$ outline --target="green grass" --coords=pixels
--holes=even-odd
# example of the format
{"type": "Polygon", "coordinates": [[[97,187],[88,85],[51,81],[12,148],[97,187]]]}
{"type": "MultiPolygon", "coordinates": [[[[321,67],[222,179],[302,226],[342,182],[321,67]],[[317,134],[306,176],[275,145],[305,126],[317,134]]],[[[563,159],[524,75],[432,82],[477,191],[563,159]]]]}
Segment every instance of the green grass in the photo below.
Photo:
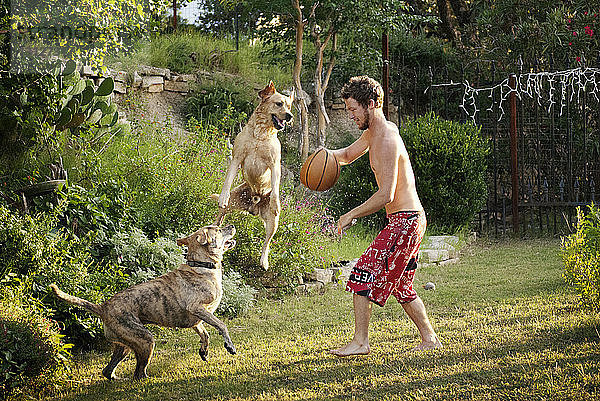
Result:
{"type": "MultiPolygon", "coordinates": [[[[370,332],[372,352],[370,356],[341,359],[328,355],[327,350],[349,341],[353,328],[350,295],[340,287],[328,289],[325,294],[261,301],[249,315],[226,322],[238,349],[237,356],[227,354],[216,331],[211,328],[211,355],[206,363],[197,354],[198,340],[191,330],[157,330],[157,347],[149,372],[151,378],[143,382],[107,382],[99,373],[108,360],[109,353],[86,354],[77,358],[72,385],[59,396],[64,400],[186,400],[549,400],[581,400],[600,399],[600,337],[597,329],[600,315],[577,309],[575,296],[563,284],[558,241],[533,240],[522,242],[506,242],[474,245],[464,249],[459,263],[440,267],[422,267],[417,272],[415,284],[426,305],[432,322],[445,346],[440,350],[413,354],[408,351],[418,343],[418,334],[398,303],[391,298],[385,308],[375,307],[370,332]],[[437,288],[434,292],[419,289],[427,281],[435,281],[437,288]]],[[[118,374],[131,378],[133,363],[131,358],[119,367],[118,374]]]]}

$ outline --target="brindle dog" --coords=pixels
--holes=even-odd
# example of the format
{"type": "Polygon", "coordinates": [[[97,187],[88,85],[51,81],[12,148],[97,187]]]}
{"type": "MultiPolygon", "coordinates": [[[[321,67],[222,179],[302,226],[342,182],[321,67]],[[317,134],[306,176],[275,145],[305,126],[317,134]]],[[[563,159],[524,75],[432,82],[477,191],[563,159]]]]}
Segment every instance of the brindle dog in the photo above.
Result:
{"type": "Polygon", "coordinates": [[[224,252],[235,245],[235,229],[232,225],[222,228],[212,225],[203,228],[185,238],[178,239],[177,244],[188,248],[187,261],[177,269],[155,279],[134,286],[118,293],[100,305],[85,300],[62,292],[56,285],[52,284],[51,288],[58,297],[98,315],[103,321],[106,338],[114,344],[114,351],[110,361],[103,371],[103,375],[110,380],[116,378],[113,371],[132,349],[137,362],[133,378],[139,380],[147,377],[146,369],[151,359],[155,343],[152,334],[144,325],[150,323],[166,327],[193,328],[201,337],[200,355],[205,361],[208,353],[209,336],[202,323],[205,322],[215,327],[225,340],[225,347],[229,353],[235,354],[236,350],[224,323],[213,315],[222,297],[222,273],[221,264],[224,252]]]}

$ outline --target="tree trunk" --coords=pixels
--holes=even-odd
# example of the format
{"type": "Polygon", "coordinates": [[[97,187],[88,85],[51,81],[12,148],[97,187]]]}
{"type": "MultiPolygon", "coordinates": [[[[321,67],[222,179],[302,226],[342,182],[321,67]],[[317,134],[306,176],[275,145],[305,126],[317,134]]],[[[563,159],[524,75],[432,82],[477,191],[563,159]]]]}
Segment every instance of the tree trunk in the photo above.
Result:
{"type": "Polygon", "coordinates": [[[471,22],[471,14],[465,1],[463,0],[449,0],[452,9],[455,16],[456,16],[461,27],[471,22]]]}
{"type": "Polygon", "coordinates": [[[324,147],[326,138],[326,129],[330,122],[325,106],[324,99],[330,76],[335,63],[335,54],[337,43],[337,35],[335,29],[335,22],[331,20],[331,26],[324,41],[321,42],[320,32],[318,32],[315,19],[313,18],[311,33],[315,44],[316,54],[316,66],[314,76],[315,96],[317,104],[318,117],[317,136],[317,143],[319,147],[324,147]],[[324,56],[324,52],[330,40],[332,40],[332,51],[327,70],[323,80],[324,56]]]}
{"type": "Polygon", "coordinates": [[[308,114],[308,110],[302,87],[300,78],[302,65],[303,43],[303,36],[306,23],[303,20],[302,11],[300,7],[299,0],[292,0],[292,5],[296,12],[295,26],[296,32],[296,58],[293,71],[293,78],[295,86],[296,96],[295,101],[297,102],[300,113],[300,127],[301,131],[298,151],[302,162],[303,162],[307,159],[309,150],[309,135],[308,114]]]}
{"type": "Polygon", "coordinates": [[[457,34],[452,23],[450,14],[448,6],[448,0],[436,0],[438,11],[438,15],[440,19],[442,31],[441,36],[450,40],[453,42],[456,40],[457,34]]]}

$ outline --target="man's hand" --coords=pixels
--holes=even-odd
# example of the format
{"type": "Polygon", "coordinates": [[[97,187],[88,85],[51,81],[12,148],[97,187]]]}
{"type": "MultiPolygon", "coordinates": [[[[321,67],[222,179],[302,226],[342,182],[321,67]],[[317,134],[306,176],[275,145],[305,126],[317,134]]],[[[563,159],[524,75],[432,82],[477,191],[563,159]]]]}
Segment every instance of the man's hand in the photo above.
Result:
{"type": "Polygon", "coordinates": [[[342,234],[345,229],[350,227],[356,223],[356,219],[354,219],[349,213],[342,215],[339,220],[337,225],[337,229],[338,235],[342,236],[342,234]]]}

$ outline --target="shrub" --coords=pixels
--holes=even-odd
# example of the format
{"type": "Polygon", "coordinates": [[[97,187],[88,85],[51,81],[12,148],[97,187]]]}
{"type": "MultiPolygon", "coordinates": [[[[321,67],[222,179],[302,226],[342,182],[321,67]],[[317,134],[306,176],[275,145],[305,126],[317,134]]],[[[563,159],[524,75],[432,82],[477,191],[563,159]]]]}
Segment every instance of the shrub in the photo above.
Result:
{"type": "Polygon", "coordinates": [[[138,228],[134,228],[129,232],[120,232],[115,234],[110,241],[112,259],[118,262],[123,268],[123,270],[129,277],[127,281],[128,286],[147,281],[179,267],[183,260],[181,247],[177,246],[174,239],[161,237],[151,240],[138,228]]]}
{"type": "Polygon", "coordinates": [[[323,223],[326,217],[326,209],[322,201],[315,197],[307,196],[303,190],[295,191],[289,182],[283,182],[280,196],[282,207],[278,229],[271,242],[269,258],[270,264],[269,270],[265,272],[259,264],[259,260],[265,233],[261,220],[257,217],[235,212],[226,216],[226,223],[234,224],[237,231],[236,238],[237,246],[225,254],[225,269],[235,269],[251,280],[250,283],[259,287],[276,288],[285,292],[291,288],[298,275],[316,268],[328,267],[332,263],[334,256],[331,239],[327,234],[323,223]]]}
{"type": "Polygon", "coordinates": [[[413,120],[407,120],[403,126],[401,131],[414,171],[418,193],[427,214],[428,223],[452,232],[468,225],[484,203],[487,197],[487,162],[486,158],[489,152],[489,146],[480,133],[480,129],[470,123],[465,124],[442,120],[432,112],[413,120]]]}
{"type": "Polygon", "coordinates": [[[241,275],[235,271],[231,270],[224,274],[222,282],[223,296],[218,308],[219,313],[230,318],[240,316],[246,313],[254,303],[254,297],[257,291],[257,290],[245,283],[241,275]]]}
{"type": "Polygon", "coordinates": [[[87,241],[70,239],[57,223],[58,217],[55,213],[33,216],[21,216],[0,205],[0,267],[0,278],[10,288],[15,288],[21,285],[26,289],[27,296],[35,300],[43,300],[45,306],[55,311],[53,317],[64,323],[64,333],[70,341],[79,344],[88,344],[102,336],[101,322],[97,317],[48,295],[48,284],[55,283],[65,291],[93,302],[102,301],[104,290],[110,291],[121,287],[122,275],[113,271],[109,274],[90,263],[90,256],[85,250],[87,241]]]}
{"type": "Polygon", "coordinates": [[[43,312],[39,305],[25,305],[13,293],[11,297],[5,294],[0,300],[0,373],[0,399],[4,399],[10,395],[21,393],[34,394],[60,384],[69,368],[70,356],[69,352],[70,344],[64,344],[56,322],[47,318],[47,313],[43,312]]]}
{"type": "Polygon", "coordinates": [[[219,129],[226,132],[229,137],[235,137],[247,120],[252,114],[255,108],[253,101],[255,97],[248,94],[243,86],[237,87],[235,83],[215,81],[203,83],[197,86],[192,94],[187,98],[185,110],[187,116],[192,123],[200,121],[214,125],[219,129]]]}
{"type": "Polygon", "coordinates": [[[577,229],[575,233],[562,239],[561,253],[564,264],[564,271],[563,275],[567,283],[573,286],[578,294],[582,305],[596,310],[600,310],[600,208],[593,204],[588,207],[587,214],[578,208],[578,216],[577,229]]]}

